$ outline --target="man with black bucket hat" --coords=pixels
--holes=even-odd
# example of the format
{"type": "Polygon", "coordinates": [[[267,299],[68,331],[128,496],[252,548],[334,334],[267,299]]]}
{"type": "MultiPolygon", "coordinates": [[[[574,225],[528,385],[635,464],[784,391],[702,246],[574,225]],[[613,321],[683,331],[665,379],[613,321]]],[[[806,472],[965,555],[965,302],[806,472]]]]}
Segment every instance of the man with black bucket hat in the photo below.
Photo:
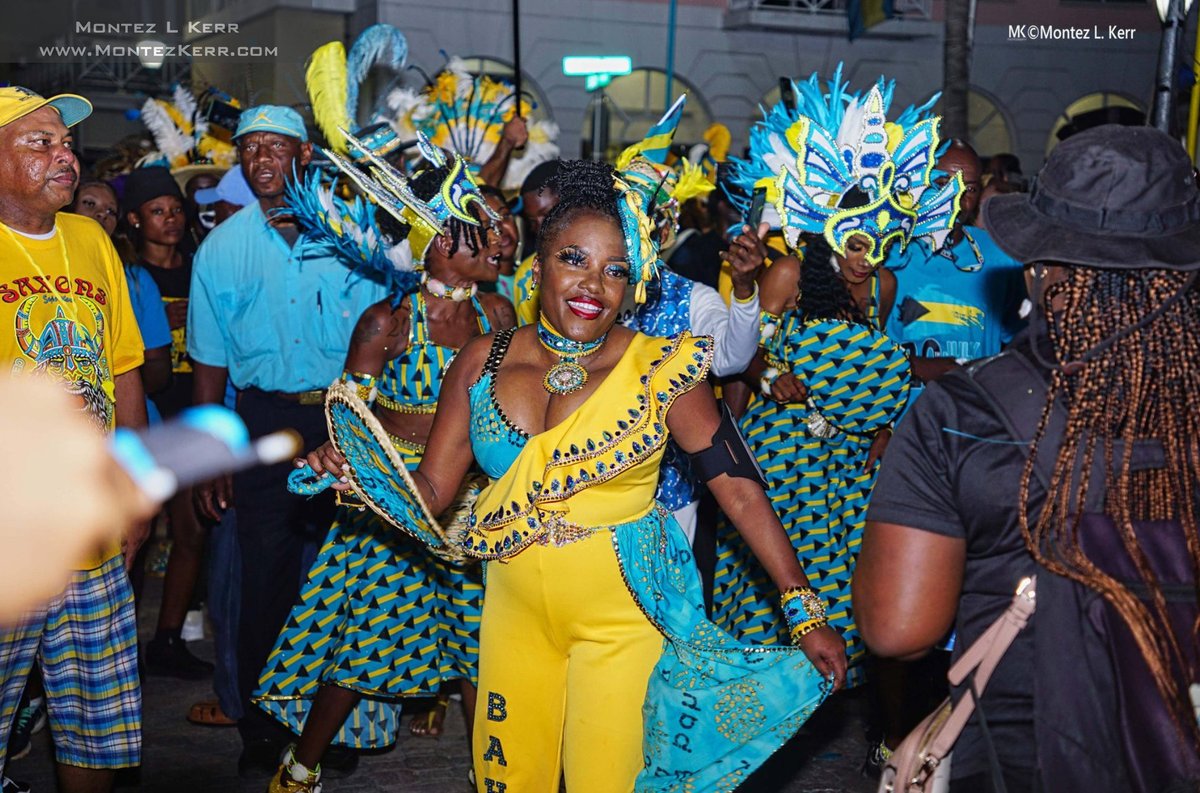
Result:
{"type": "MultiPolygon", "coordinates": [[[[1004,353],[932,383],[898,430],[882,463],[853,586],[855,614],[870,649],[886,657],[918,657],[956,629],[956,660],[1008,606],[1021,580],[1036,575],[1036,613],[1002,657],[953,750],[949,790],[1088,791],[1195,790],[1200,779],[1200,735],[1188,691],[1198,678],[1196,569],[1200,568],[1200,452],[1200,200],[1190,160],[1177,141],[1151,128],[1107,125],[1079,133],[1056,147],[1029,194],[998,195],[984,207],[985,222],[1002,248],[1023,264],[1034,310],[1030,328],[1004,353]]],[[[952,699],[959,703],[966,684],[953,687],[952,699]]]]}

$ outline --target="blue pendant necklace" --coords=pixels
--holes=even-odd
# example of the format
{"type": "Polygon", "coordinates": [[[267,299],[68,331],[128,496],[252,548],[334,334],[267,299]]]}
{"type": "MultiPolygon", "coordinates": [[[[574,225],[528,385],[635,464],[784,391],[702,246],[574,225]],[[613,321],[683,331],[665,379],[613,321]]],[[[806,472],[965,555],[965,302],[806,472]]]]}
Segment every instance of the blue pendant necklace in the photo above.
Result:
{"type": "Polygon", "coordinates": [[[575,341],[564,337],[551,328],[544,314],[540,314],[537,326],[538,338],[543,347],[561,359],[547,371],[543,381],[544,388],[551,394],[565,395],[581,389],[587,383],[588,373],[578,360],[596,352],[606,341],[607,333],[594,340],[586,342],[575,341]]]}

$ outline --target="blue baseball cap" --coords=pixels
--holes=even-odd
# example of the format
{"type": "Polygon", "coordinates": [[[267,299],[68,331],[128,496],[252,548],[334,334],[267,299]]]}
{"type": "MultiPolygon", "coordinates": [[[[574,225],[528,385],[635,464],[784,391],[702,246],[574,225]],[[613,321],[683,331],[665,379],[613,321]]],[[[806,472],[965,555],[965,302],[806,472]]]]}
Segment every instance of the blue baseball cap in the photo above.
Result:
{"type": "Polygon", "coordinates": [[[257,200],[246,180],[239,166],[235,166],[224,174],[216,187],[197,190],[194,197],[196,204],[201,205],[212,204],[218,201],[225,201],[236,206],[245,206],[257,200]]]}
{"type": "Polygon", "coordinates": [[[233,137],[234,140],[252,132],[269,132],[294,137],[303,142],[309,141],[303,118],[293,108],[276,105],[260,105],[245,110],[241,113],[236,131],[233,137]]]}

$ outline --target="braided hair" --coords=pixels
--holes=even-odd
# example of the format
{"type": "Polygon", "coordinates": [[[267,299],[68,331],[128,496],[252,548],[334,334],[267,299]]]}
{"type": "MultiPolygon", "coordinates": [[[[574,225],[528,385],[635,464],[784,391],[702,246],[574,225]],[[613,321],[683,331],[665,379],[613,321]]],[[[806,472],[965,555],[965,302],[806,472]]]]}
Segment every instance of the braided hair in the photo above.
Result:
{"type": "MultiPolygon", "coordinates": [[[[487,244],[489,225],[483,218],[478,207],[471,206],[469,210],[480,225],[472,225],[454,217],[449,218],[442,231],[450,233],[451,245],[448,255],[453,257],[458,251],[461,243],[465,243],[473,255],[477,255],[487,244]]],[[[410,180],[410,187],[418,199],[425,201],[432,199],[439,191],[451,172],[450,165],[435,168],[431,167],[420,172],[410,180]]],[[[376,210],[376,219],[382,233],[394,243],[407,238],[411,228],[381,208],[376,210]]]]}
{"type": "Polygon", "coordinates": [[[1179,521],[1185,532],[1192,570],[1200,569],[1200,537],[1197,519],[1197,483],[1200,476],[1200,291],[1194,274],[1157,270],[1123,270],[1071,267],[1065,279],[1052,286],[1046,297],[1062,295],[1063,309],[1046,318],[1047,333],[1059,365],[1052,369],[1047,403],[1020,484],[1020,525],[1027,547],[1040,564],[1099,593],[1116,610],[1127,625],[1180,729],[1197,742],[1200,737],[1186,690],[1174,670],[1187,669],[1167,617],[1164,592],[1134,534],[1134,520],[1179,521]],[[1091,471],[1098,454],[1103,456],[1106,513],[1115,522],[1124,547],[1151,596],[1148,606],[1126,585],[1099,569],[1080,546],[1080,513],[1089,489],[1089,476],[1074,476],[1076,459],[1083,459],[1082,471],[1091,471]],[[1045,504],[1033,523],[1027,508],[1030,482],[1056,399],[1066,405],[1067,419],[1045,504]],[[1156,470],[1132,470],[1130,451],[1139,438],[1161,441],[1167,465],[1156,470]],[[1124,442],[1125,456],[1115,461],[1114,446],[1124,442]]]}
{"type": "Polygon", "coordinates": [[[536,246],[537,254],[544,260],[548,257],[547,244],[557,235],[579,214],[590,212],[609,218],[619,225],[621,221],[617,205],[617,195],[614,185],[615,170],[607,163],[588,160],[570,160],[560,162],[558,170],[547,186],[558,195],[558,202],[548,213],[540,228],[536,246]]]}
{"type": "Polygon", "coordinates": [[[823,235],[805,234],[803,238],[805,242],[801,265],[798,310],[803,320],[843,320],[866,324],[868,320],[852,296],[845,281],[835,267],[832,248],[823,235]]]}

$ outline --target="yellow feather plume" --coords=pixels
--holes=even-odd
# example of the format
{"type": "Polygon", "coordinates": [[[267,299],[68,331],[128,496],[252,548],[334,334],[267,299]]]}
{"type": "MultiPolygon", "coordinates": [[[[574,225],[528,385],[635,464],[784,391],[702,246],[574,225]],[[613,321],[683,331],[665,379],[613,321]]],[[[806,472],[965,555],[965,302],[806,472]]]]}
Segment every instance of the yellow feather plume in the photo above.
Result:
{"type": "Polygon", "coordinates": [[[705,195],[715,189],[715,185],[709,180],[701,167],[684,159],[678,182],[671,195],[680,205],[692,198],[705,195]]]}
{"type": "Polygon", "coordinates": [[[322,46],[313,52],[306,69],[305,82],[316,122],[332,149],[344,155],[348,150],[348,143],[339,128],[351,129],[354,125],[347,111],[348,77],[346,52],[342,42],[336,41],[322,46]]]}
{"type": "Polygon", "coordinates": [[[727,159],[731,142],[731,134],[728,128],[720,123],[713,123],[703,134],[704,141],[709,144],[709,156],[717,162],[723,162],[727,159]]]}

